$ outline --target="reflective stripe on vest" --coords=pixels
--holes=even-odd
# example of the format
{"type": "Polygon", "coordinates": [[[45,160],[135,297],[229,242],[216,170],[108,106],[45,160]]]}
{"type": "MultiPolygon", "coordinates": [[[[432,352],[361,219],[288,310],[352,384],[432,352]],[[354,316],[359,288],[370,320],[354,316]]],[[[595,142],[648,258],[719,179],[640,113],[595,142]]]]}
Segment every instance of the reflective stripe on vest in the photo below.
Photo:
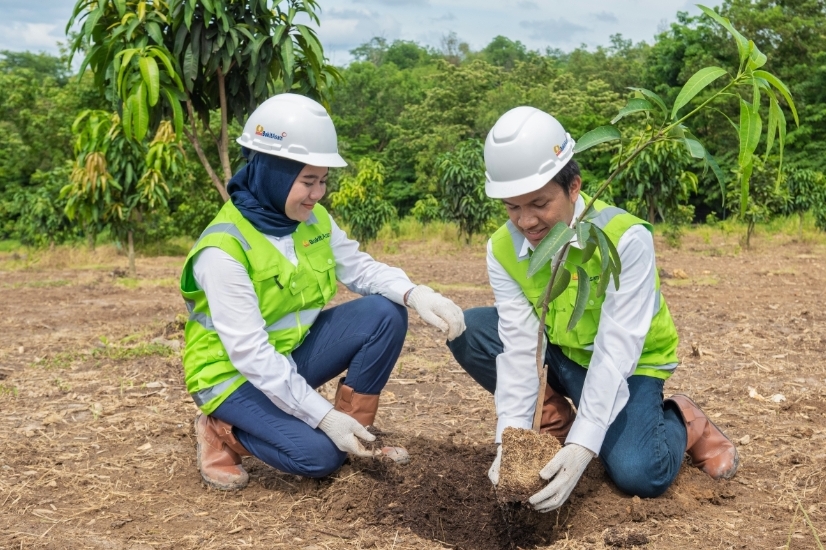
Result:
{"type": "Polygon", "coordinates": [[[198,243],[207,235],[218,233],[225,233],[230,235],[237,239],[244,251],[249,251],[251,247],[236,225],[232,223],[219,223],[207,227],[201,234],[198,240],[193,247],[197,247],[198,243]]]}
{"type": "Polygon", "coordinates": [[[204,406],[208,402],[217,397],[233,384],[237,380],[242,376],[239,374],[233,377],[213,386],[197,392],[190,394],[195,403],[200,407],[204,406]]]}
{"type": "Polygon", "coordinates": [[[304,310],[286,315],[274,323],[264,328],[267,332],[271,332],[299,327],[300,326],[311,326],[321,312],[321,308],[304,310]]]}

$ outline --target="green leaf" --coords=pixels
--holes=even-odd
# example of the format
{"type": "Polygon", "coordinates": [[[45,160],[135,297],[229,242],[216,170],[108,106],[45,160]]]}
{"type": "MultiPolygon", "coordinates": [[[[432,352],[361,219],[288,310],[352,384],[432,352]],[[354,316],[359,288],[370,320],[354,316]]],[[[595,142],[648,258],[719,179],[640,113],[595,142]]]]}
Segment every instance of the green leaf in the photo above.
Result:
{"type": "Polygon", "coordinates": [[[183,70],[184,76],[184,80],[187,90],[192,91],[194,80],[196,79],[198,70],[197,61],[194,56],[191,47],[186,49],[184,56],[183,70]]]}
{"type": "Polygon", "coordinates": [[[799,126],[799,120],[795,105],[790,92],[787,86],[782,81],[772,74],[761,70],[757,70],[753,73],[755,77],[762,78],[767,81],[779,91],[786,100],[793,115],[796,125],[799,126]]]}
{"type": "Polygon", "coordinates": [[[593,239],[589,239],[586,245],[582,250],[581,256],[580,265],[583,265],[589,261],[592,257],[597,247],[597,242],[593,239]]]}
{"type": "Polygon", "coordinates": [[[698,140],[690,138],[685,138],[683,141],[686,146],[686,148],[691,156],[698,159],[705,158],[705,149],[701,143],[698,140]]]}
{"type": "Polygon", "coordinates": [[[732,26],[729,19],[721,16],[709,8],[702,5],[697,5],[703,12],[727,30],[735,40],[737,45],[740,58],[740,63],[742,64],[749,54],[749,41],[738,31],[732,26]]]}
{"type": "Polygon", "coordinates": [[[632,98],[627,103],[610,122],[613,125],[626,116],[634,113],[652,111],[654,106],[648,101],[644,99],[632,98]]]}
{"type": "Polygon", "coordinates": [[[164,65],[167,71],[167,73],[180,90],[183,91],[184,87],[179,75],[173,66],[169,58],[161,48],[150,48],[150,55],[161,61],[164,65]]]}
{"type": "Polygon", "coordinates": [[[739,134],[740,142],[740,150],[738,162],[741,167],[748,163],[751,163],[751,158],[758,144],[762,130],[762,123],[758,112],[755,111],[750,104],[741,99],[740,120],[740,130],[739,134]]]}
{"type": "Polygon", "coordinates": [[[753,162],[750,162],[741,168],[740,212],[740,216],[744,218],[747,209],[749,193],[749,183],[753,168],[753,162]]]}
{"type": "MultiPolygon", "coordinates": [[[[569,285],[571,278],[570,272],[562,266],[560,266],[550,292],[550,298],[548,298],[548,303],[553,302],[569,285]]],[[[538,303],[540,306],[545,303],[546,298],[548,291],[548,287],[546,284],[546,288],[540,296],[538,303]]]]}
{"type": "MultiPolygon", "coordinates": [[[[616,277],[621,273],[622,266],[621,265],[621,260],[617,250],[613,242],[610,238],[606,236],[605,241],[607,244],[612,262],[611,270],[612,270],[616,277]]],[[[599,228],[596,228],[601,232],[603,231],[599,228]]]]}
{"type": "Polygon", "coordinates": [[[295,62],[295,59],[293,43],[291,38],[288,34],[281,47],[281,56],[283,67],[284,81],[288,88],[292,86],[295,62]]]}
{"type": "Polygon", "coordinates": [[[721,189],[721,195],[725,202],[726,179],[724,174],[713,156],[707,151],[705,153],[705,160],[707,164],[712,170],[716,177],[720,185],[721,189]]]}
{"type": "Polygon", "coordinates": [[[162,32],[160,27],[155,21],[150,21],[145,26],[147,34],[155,41],[158,46],[163,45],[164,41],[162,32]]]}
{"type": "Polygon", "coordinates": [[[134,123],[133,127],[136,141],[142,141],[145,137],[148,131],[149,121],[149,109],[147,103],[147,92],[145,83],[141,82],[136,93],[131,96],[136,98],[134,105],[134,123]]]}
{"type": "Polygon", "coordinates": [[[575,231],[562,222],[558,222],[544,238],[537,247],[530,259],[527,275],[530,278],[550,262],[563,246],[575,235],[575,231]]]}
{"type": "Polygon", "coordinates": [[[770,101],[768,123],[766,138],[766,151],[764,161],[768,159],[769,154],[773,145],[774,139],[778,129],[779,123],[777,111],[779,110],[779,106],[774,98],[770,96],[769,101],[770,101]]]}
{"type": "Polygon", "coordinates": [[[171,107],[173,112],[173,124],[176,134],[177,139],[181,139],[181,134],[183,127],[183,112],[179,101],[168,89],[164,88],[164,92],[171,107]]]}
{"type": "Polygon", "coordinates": [[[159,78],[159,69],[157,63],[153,57],[139,57],[140,72],[149,92],[148,98],[150,106],[154,106],[158,100],[160,87],[159,78]]]}
{"type": "Polygon", "coordinates": [[[598,145],[604,143],[621,139],[621,134],[617,128],[613,126],[601,126],[590,131],[580,137],[574,148],[574,153],[579,153],[598,145]]]}
{"type": "Polygon", "coordinates": [[[751,52],[749,56],[748,68],[752,70],[758,69],[764,65],[767,61],[767,56],[760,51],[752,41],[748,41],[751,48],[751,52]]]}
{"type": "Polygon", "coordinates": [[[586,246],[591,230],[591,222],[582,221],[576,225],[577,240],[580,248],[584,248],[586,246]]]}
{"type": "Polygon", "coordinates": [[[598,282],[596,294],[599,299],[605,294],[608,285],[610,281],[611,274],[611,270],[609,266],[609,269],[601,272],[599,282],[598,282]]]}
{"type": "Polygon", "coordinates": [[[575,304],[567,327],[567,331],[571,331],[576,325],[584,313],[589,298],[590,290],[590,285],[588,273],[580,266],[576,266],[578,279],[577,291],[575,304]]]}
{"type": "Polygon", "coordinates": [[[611,253],[608,244],[608,240],[603,231],[596,226],[592,226],[592,234],[596,240],[599,248],[601,259],[601,273],[604,274],[610,268],[611,260],[611,253]]]}
{"type": "Polygon", "coordinates": [[[668,116],[668,110],[664,102],[659,95],[652,91],[642,88],[632,87],[628,89],[638,92],[647,98],[655,103],[663,112],[666,117],[668,116]]]}
{"type": "Polygon", "coordinates": [[[678,111],[695,97],[699,93],[711,83],[722,76],[728,74],[725,70],[719,67],[707,67],[700,70],[696,73],[688,80],[679,93],[672,109],[671,118],[676,119],[678,111]]]}

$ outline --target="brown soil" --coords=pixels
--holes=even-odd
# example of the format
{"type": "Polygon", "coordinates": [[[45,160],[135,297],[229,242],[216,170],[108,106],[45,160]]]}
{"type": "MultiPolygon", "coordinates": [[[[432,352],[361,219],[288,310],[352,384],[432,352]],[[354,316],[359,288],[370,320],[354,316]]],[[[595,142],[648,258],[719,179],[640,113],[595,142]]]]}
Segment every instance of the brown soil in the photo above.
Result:
{"type": "MultiPolygon", "coordinates": [[[[686,464],[672,489],[655,500],[620,494],[594,460],[566,505],[548,515],[499,505],[486,473],[494,457],[494,400],[459,368],[444,345],[444,337],[412,314],[404,351],[383,395],[378,420],[386,444],[405,446],[411,453],[411,464],[401,467],[387,461],[355,460],[330,478],[318,481],[282,474],[249,457],[250,485],[243,491],[224,493],[205,488],[194,465],[193,418],[196,410],[183,385],[177,346],[181,340],[179,316],[186,312],[175,285],[183,258],[138,259],[138,284],[110,275],[126,258],[87,260],[87,267],[65,267],[44,257],[37,263],[0,255],[0,549],[38,548],[161,549],[286,548],[304,550],[367,548],[393,549],[612,548],[648,540],[648,549],[773,548],[816,549],[813,530],[826,531],[825,505],[826,330],[821,289],[826,285],[826,246],[820,242],[795,242],[791,237],[758,235],[754,251],[737,251],[737,235],[716,231],[690,235],[681,251],[658,244],[658,267],[669,273],[681,268],[689,278],[663,278],[663,291],[680,332],[680,369],[666,384],[666,394],[688,393],[737,444],[743,462],[733,481],[715,482],[686,464]]],[[[404,268],[416,282],[430,284],[465,307],[494,304],[485,275],[484,245],[465,247],[440,243],[390,243],[371,247],[379,258],[404,268]]],[[[354,297],[342,291],[337,303],[354,297]]],[[[332,398],[332,384],[322,392],[332,398]]]]}
{"type": "Polygon", "coordinates": [[[560,443],[555,437],[548,434],[540,434],[529,430],[513,428],[506,428],[502,435],[502,455],[500,469],[500,478],[496,489],[497,497],[504,502],[518,502],[527,503],[527,499],[548,483],[539,476],[539,471],[551,460],[561,447],[560,443]]]}

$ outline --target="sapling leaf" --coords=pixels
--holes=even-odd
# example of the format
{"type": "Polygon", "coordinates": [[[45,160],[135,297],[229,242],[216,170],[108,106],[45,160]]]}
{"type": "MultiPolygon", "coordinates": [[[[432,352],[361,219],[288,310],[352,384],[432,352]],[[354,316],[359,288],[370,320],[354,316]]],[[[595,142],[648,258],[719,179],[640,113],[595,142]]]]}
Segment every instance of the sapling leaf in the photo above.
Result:
{"type": "Polygon", "coordinates": [[[590,289],[589,277],[587,273],[581,266],[576,266],[578,279],[576,300],[567,328],[570,332],[575,326],[582,316],[589,299],[590,289]]]}
{"type": "Polygon", "coordinates": [[[653,105],[648,100],[637,98],[631,98],[628,102],[611,121],[612,126],[626,116],[634,113],[650,111],[653,110],[653,105]]]}
{"type": "Polygon", "coordinates": [[[657,105],[663,112],[666,117],[668,116],[668,111],[666,106],[664,102],[660,96],[654,92],[647,89],[635,87],[628,88],[637,92],[638,92],[657,105]]]}
{"type": "Polygon", "coordinates": [[[741,217],[745,216],[748,202],[749,190],[749,182],[753,167],[753,162],[750,161],[745,165],[741,167],[741,183],[740,206],[740,215],[741,217]]]}
{"type": "Polygon", "coordinates": [[[597,145],[604,143],[621,139],[621,134],[617,128],[613,126],[600,126],[588,132],[579,138],[574,148],[574,153],[579,153],[597,145]]]}
{"type": "Polygon", "coordinates": [[[611,273],[610,266],[609,269],[601,272],[597,287],[597,297],[602,297],[605,293],[607,289],[608,284],[610,280],[611,273]]]}
{"type": "MultiPolygon", "coordinates": [[[[613,264],[612,269],[615,275],[619,275],[621,271],[621,262],[620,257],[616,248],[613,242],[606,236],[605,241],[607,245],[610,252],[611,259],[613,264]]],[[[601,233],[602,230],[598,228],[601,233]]]]}
{"type": "Polygon", "coordinates": [[[737,44],[741,64],[746,59],[749,54],[749,41],[738,31],[733,27],[728,18],[721,16],[708,7],[698,4],[697,6],[707,15],[720,24],[733,36],[737,44]]]}
{"type": "Polygon", "coordinates": [[[539,244],[531,257],[527,274],[530,278],[551,261],[564,244],[570,241],[575,234],[575,231],[562,222],[558,222],[539,244]]]}
{"type": "Polygon", "coordinates": [[[705,153],[705,160],[707,164],[712,170],[718,181],[721,187],[721,194],[723,198],[723,206],[725,206],[725,199],[726,179],[725,175],[721,169],[713,156],[707,151],[705,153]]]}
{"type": "Polygon", "coordinates": [[[683,140],[690,155],[694,158],[700,159],[705,157],[705,150],[702,144],[698,141],[690,138],[686,138],[683,140]]]}
{"type": "MultiPolygon", "coordinates": [[[[568,270],[561,266],[560,267],[550,293],[549,303],[556,299],[569,285],[571,278],[571,274],[568,270]]],[[[548,287],[548,285],[540,296],[538,303],[540,306],[545,303],[548,291],[548,287]]]]}
{"type": "Polygon", "coordinates": [[[580,265],[583,265],[589,261],[593,255],[597,247],[597,242],[593,239],[588,239],[586,246],[582,250],[581,256],[580,265]]]}
{"type": "Polygon", "coordinates": [[[793,115],[796,125],[799,125],[799,120],[795,105],[788,88],[782,81],[772,74],[761,70],[754,71],[754,76],[766,80],[780,92],[786,100],[793,115]]]}
{"type": "Polygon", "coordinates": [[[577,239],[580,248],[584,248],[587,243],[591,229],[591,223],[583,221],[576,225],[577,239]]]}
{"type": "Polygon", "coordinates": [[[601,271],[603,273],[609,269],[611,261],[611,252],[608,244],[608,240],[603,231],[594,225],[592,231],[592,233],[595,237],[597,241],[601,258],[601,271]]]}
{"type": "Polygon", "coordinates": [[[719,67],[705,67],[697,72],[688,80],[679,93],[672,109],[671,117],[676,120],[678,111],[689,102],[706,87],[721,76],[727,74],[726,70],[719,67]]]}
{"type": "Polygon", "coordinates": [[[738,163],[741,167],[751,162],[751,158],[759,142],[762,129],[762,123],[758,112],[753,109],[752,105],[741,99],[740,102],[740,129],[739,133],[740,143],[740,150],[738,163]]]}

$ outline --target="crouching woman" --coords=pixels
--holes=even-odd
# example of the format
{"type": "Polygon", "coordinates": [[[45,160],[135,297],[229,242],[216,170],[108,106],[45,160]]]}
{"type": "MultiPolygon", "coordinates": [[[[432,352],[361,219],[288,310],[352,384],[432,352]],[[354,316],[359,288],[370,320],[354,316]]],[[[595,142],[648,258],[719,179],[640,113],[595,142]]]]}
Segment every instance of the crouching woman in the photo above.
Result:
{"type": "MultiPolygon", "coordinates": [[[[407,305],[415,309],[424,320],[455,338],[465,329],[461,308],[426,286],[415,286],[402,270],[375,261],[341,230],[318,202],[325,194],[328,168],[347,165],[338,153],[336,133],[331,119],[321,104],[301,96],[283,93],[267,100],[251,114],[238,141],[249,162],[228,182],[230,198],[193,247],[186,260],[180,287],[189,311],[183,364],[187,389],[200,409],[195,421],[198,467],[206,484],[223,490],[242,489],[249,480],[240,458],[251,455],[284,472],[310,477],[322,477],[340,468],[348,454],[372,456],[360,442],[376,439],[366,428],[374,423],[380,394],[401,351],[407,328],[407,305]],[[335,294],[338,281],[363,297],[322,311],[335,294]],[[333,405],[313,389],[341,375],[333,405]]],[[[403,448],[387,448],[383,451],[394,456],[406,454],[403,448]]]]}

